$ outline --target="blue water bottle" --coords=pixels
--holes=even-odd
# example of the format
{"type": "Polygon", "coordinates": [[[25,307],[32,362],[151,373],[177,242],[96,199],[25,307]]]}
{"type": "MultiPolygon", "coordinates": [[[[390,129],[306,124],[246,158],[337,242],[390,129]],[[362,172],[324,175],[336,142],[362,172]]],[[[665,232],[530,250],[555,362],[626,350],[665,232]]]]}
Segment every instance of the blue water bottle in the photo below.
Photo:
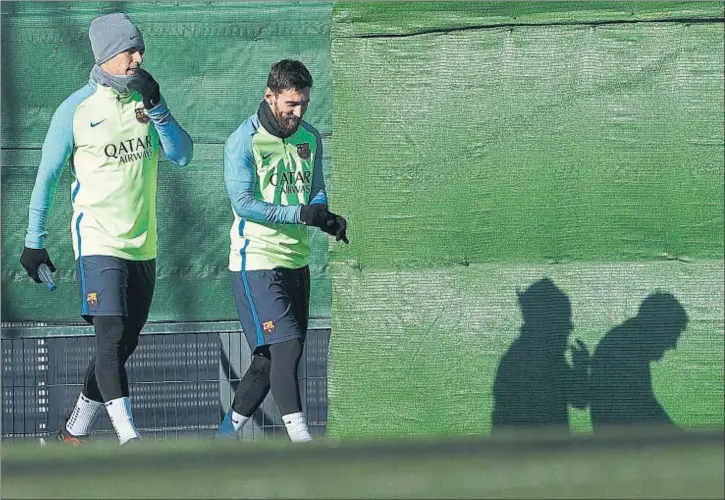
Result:
{"type": "Polygon", "coordinates": [[[53,280],[52,273],[49,268],[46,264],[41,264],[38,269],[38,275],[42,282],[46,283],[49,291],[55,291],[57,287],[53,280]]]}

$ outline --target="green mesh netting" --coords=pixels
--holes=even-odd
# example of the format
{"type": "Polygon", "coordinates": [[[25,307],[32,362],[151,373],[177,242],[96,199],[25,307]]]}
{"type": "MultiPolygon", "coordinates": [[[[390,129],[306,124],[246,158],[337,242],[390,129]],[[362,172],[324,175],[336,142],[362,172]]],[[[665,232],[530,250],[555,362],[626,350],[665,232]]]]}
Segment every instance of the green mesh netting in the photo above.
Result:
{"type": "MultiPolygon", "coordinates": [[[[336,4],[333,14],[333,35],[335,195],[342,212],[349,216],[352,246],[334,248],[330,255],[333,276],[333,327],[329,365],[329,434],[342,437],[489,432],[493,407],[506,404],[510,422],[560,403],[576,431],[591,429],[590,411],[567,405],[566,393],[578,383],[559,370],[565,343],[517,341],[523,319],[516,293],[548,276],[571,301],[574,330],[565,341],[583,340],[591,354],[609,331],[635,315],[643,299],[658,290],[673,293],[691,319],[676,348],[651,365],[653,389],[650,394],[681,427],[723,423],[723,3],[690,3],[391,3],[336,4]],[[494,396],[495,379],[508,380],[494,396]]],[[[657,328],[635,343],[615,342],[615,349],[632,354],[640,386],[650,369],[646,352],[662,344],[657,328]]],[[[609,365],[607,380],[615,383],[627,367],[609,365]]],[[[648,418],[645,411],[632,410],[632,418],[648,418]]]]}

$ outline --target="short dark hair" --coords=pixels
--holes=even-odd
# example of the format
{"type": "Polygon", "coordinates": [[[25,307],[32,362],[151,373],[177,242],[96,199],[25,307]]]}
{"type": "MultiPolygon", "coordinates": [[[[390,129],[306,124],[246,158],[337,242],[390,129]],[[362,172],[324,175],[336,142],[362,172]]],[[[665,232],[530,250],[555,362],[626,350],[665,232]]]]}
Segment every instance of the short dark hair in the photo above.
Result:
{"type": "Polygon", "coordinates": [[[303,63],[296,60],[284,59],[272,65],[267,80],[267,87],[275,93],[279,93],[289,89],[299,90],[313,86],[313,78],[303,63]]]}

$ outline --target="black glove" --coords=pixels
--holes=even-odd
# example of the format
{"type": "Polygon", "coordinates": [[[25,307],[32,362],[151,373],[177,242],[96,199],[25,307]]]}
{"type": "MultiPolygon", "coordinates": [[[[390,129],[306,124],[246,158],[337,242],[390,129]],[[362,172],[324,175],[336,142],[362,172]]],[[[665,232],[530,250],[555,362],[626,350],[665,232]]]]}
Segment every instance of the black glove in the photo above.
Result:
{"type": "Polygon", "coordinates": [[[300,219],[304,224],[317,227],[329,234],[336,237],[336,241],[342,241],[349,243],[346,233],[347,222],[344,218],[329,211],[325,205],[319,204],[311,204],[309,205],[302,205],[300,211],[300,219]]]}
{"type": "Polygon", "coordinates": [[[326,226],[327,222],[330,218],[330,214],[328,211],[326,206],[321,204],[310,204],[308,205],[302,205],[300,211],[300,220],[305,224],[309,226],[314,226],[322,229],[326,226]]]}
{"type": "Polygon", "coordinates": [[[41,283],[38,273],[38,270],[41,264],[45,263],[53,273],[56,269],[51,260],[46,249],[36,249],[25,247],[22,253],[20,260],[22,266],[33,280],[37,283],[41,283]]]}
{"type": "Polygon", "coordinates": [[[328,211],[329,217],[324,225],[321,229],[325,232],[336,237],[336,241],[342,241],[347,244],[350,244],[346,234],[347,222],[345,218],[343,217],[328,211]]]}
{"type": "Polygon", "coordinates": [[[141,94],[145,108],[149,110],[155,107],[159,103],[161,98],[159,85],[150,74],[142,68],[137,68],[135,77],[134,77],[129,87],[141,94]]]}

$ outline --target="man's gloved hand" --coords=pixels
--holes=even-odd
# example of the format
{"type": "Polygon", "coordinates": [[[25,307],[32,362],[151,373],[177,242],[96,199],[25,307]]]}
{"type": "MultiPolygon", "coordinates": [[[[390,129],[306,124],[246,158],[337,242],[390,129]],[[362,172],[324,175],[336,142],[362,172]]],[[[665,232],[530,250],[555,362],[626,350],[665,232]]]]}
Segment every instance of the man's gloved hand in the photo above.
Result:
{"type": "Polygon", "coordinates": [[[311,204],[307,205],[302,205],[300,209],[300,220],[305,224],[309,226],[314,226],[320,228],[324,228],[330,216],[326,206],[321,204],[311,204]]]}
{"type": "Polygon", "coordinates": [[[329,217],[326,222],[324,227],[320,228],[325,232],[336,237],[336,241],[342,241],[349,245],[349,241],[346,234],[347,222],[345,218],[343,217],[328,211],[329,217]]]}
{"type": "Polygon", "coordinates": [[[36,249],[25,247],[21,255],[20,262],[22,266],[33,280],[37,283],[41,283],[38,273],[38,270],[41,264],[45,263],[53,273],[56,269],[51,260],[46,249],[36,249]]]}
{"type": "Polygon", "coordinates": [[[135,77],[134,77],[129,87],[141,94],[145,108],[149,110],[155,107],[159,103],[161,98],[159,85],[152,76],[152,75],[142,68],[137,68],[135,77]]]}
{"type": "Polygon", "coordinates": [[[309,205],[302,205],[300,211],[300,219],[304,224],[317,227],[329,234],[336,237],[336,241],[342,241],[349,243],[346,233],[347,222],[344,218],[329,211],[325,205],[319,204],[311,204],[309,205]]]}

